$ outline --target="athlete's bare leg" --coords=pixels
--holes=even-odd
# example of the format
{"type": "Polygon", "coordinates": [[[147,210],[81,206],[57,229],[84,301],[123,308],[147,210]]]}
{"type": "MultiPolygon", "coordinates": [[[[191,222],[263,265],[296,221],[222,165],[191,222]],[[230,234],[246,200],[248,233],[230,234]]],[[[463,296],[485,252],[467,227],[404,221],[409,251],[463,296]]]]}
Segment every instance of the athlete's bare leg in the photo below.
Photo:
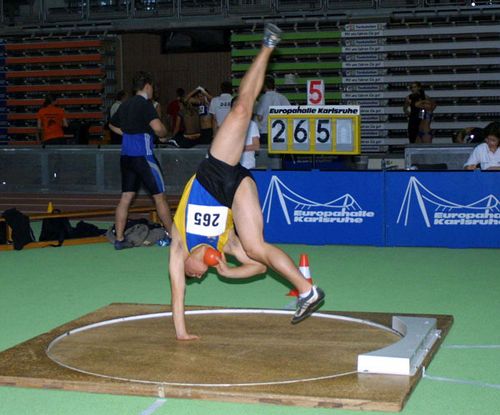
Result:
{"type": "Polygon", "coordinates": [[[253,113],[253,109],[255,101],[261,91],[263,84],[269,59],[275,47],[263,45],[258,54],[242,79],[239,89],[238,98],[226,118],[217,132],[210,149],[210,153],[217,159],[231,165],[235,165],[239,162],[243,150],[249,123],[253,113]]]}
{"type": "Polygon", "coordinates": [[[263,232],[263,218],[258,198],[257,188],[255,182],[248,177],[241,182],[235,195],[232,207],[233,215],[235,226],[238,231],[238,236],[247,255],[253,259],[264,264],[273,269],[293,284],[298,289],[300,293],[306,292],[311,288],[311,284],[305,279],[297,268],[292,259],[283,251],[275,246],[264,241],[263,232]]]}
{"type": "Polygon", "coordinates": [[[124,233],[128,215],[128,211],[131,204],[135,197],[136,193],[134,192],[123,192],[115,212],[115,230],[116,238],[119,242],[124,239],[124,233]]]}
{"type": "Polygon", "coordinates": [[[159,193],[161,194],[156,194],[152,196],[155,203],[156,210],[161,221],[164,227],[171,236],[172,223],[172,219],[169,206],[166,200],[164,193],[159,193]]]}

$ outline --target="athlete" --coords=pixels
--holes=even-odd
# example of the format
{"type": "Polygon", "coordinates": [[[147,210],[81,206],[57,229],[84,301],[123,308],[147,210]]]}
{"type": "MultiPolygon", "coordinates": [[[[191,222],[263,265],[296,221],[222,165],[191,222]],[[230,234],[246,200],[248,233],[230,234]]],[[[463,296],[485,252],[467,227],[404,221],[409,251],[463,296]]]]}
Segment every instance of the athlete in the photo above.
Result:
{"type": "Polygon", "coordinates": [[[115,227],[116,239],[113,245],[117,251],[134,245],[125,239],[124,233],[129,209],[142,183],[152,196],[158,215],[169,235],[171,231],[172,221],[168,204],[165,198],[165,187],[162,172],[158,162],[153,153],[153,141],[155,134],[159,137],[165,137],[167,132],[165,127],[161,121],[152,101],[153,93],[153,83],[152,76],[148,73],[140,71],[133,77],[133,87],[135,95],[123,103],[112,117],[109,126],[111,130],[118,134],[123,135],[120,161],[122,184],[122,194],[115,213],[115,227]]]}
{"type": "Polygon", "coordinates": [[[215,136],[207,158],[200,164],[196,173],[186,185],[174,219],[169,266],[172,300],[173,321],[177,340],[194,340],[200,337],[189,333],[186,327],[184,312],[186,277],[201,278],[208,268],[203,259],[206,251],[210,247],[221,251],[221,257],[215,268],[220,275],[229,278],[246,278],[266,272],[267,267],[274,269],[297,288],[300,294],[296,311],[292,319],[293,324],[300,322],[321,306],[324,300],[324,292],[304,278],[289,256],[278,248],[265,242],[263,236],[263,220],[256,185],[249,171],[239,164],[255,101],[261,90],[269,58],[280,39],[281,30],[269,23],[265,28],[262,48],[241,81],[238,98],[215,136]],[[226,255],[233,255],[241,265],[232,267],[226,262],[226,255]]]}

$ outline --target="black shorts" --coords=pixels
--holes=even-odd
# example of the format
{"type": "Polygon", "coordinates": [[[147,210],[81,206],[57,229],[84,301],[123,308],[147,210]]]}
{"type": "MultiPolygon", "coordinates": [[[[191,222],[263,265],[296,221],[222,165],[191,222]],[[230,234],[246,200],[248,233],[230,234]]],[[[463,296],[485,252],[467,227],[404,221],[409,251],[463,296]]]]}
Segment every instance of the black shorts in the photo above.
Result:
{"type": "Polygon", "coordinates": [[[159,194],[165,192],[165,186],[161,169],[157,160],[154,156],[126,156],[122,155],[120,159],[122,186],[122,192],[138,192],[142,183],[151,195],[159,194]]]}
{"type": "Polygon", "coordinates": [[[418,118],[410,118],[408,124],[408,136],[410,143],[415,143],[419,132],[420,119],[418,118]]]}
{"type": "Polygon", "coordinates": [[[246,177],[253,177],[249,170],[240,165],[232,166],[215,158],[209,153],[207,158],[200,164],[196,173],[196,178],[200,183],[218,202],[231,209],[235,194],[241,181],[246,177]]]}
{"type": "Polygon", "coordinates": [[[201,133],[199,141],[200,144],[209,144],[212,142],[213,136],[213,130],[212,128],[208,128],[206,129],[201,129],[200,132],[201,133]]]}

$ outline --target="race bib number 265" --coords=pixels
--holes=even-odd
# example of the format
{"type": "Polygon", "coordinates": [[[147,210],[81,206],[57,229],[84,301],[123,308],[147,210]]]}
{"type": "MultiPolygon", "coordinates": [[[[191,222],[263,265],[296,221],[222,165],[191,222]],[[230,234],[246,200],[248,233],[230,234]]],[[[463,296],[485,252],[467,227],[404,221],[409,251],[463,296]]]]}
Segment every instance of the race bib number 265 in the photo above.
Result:
{"type": "Polygon", "coordinates": [[[191,204],[188,204],[186,229],[187,233],[210,237],[218,236],[225,232],[228,213],[228,208],[224,206],[207,206],[191,204]]]}

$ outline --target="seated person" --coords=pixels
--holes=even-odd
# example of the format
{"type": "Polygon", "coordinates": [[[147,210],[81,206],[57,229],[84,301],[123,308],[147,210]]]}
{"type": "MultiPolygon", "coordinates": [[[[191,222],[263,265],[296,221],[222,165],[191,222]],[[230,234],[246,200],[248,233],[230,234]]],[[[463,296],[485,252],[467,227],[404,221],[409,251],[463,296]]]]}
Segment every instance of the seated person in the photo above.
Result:
{"type": "Polygon", "coordinates": [[[498,123],[492,123],[484,129],[485,138],[485,142],[475,147],[464,166],[464,169],[469,170],[473,170],[477,168],[477,165],[480,165],[481,170],[500,170],[500,127],[498,123]]]}
{"type": "Polygon", "coordinates": [[[180,110],[176,117],[181,118],[177,123],[184,125],[183,131],[180,131],[167,141],[168,144],[178,148],[190,148],[198,144],[201,134],[200,119],[197,108],[195,108],[189,101],[183,101],[181,104],[180,110]]]}
{"type": "Polygon", "coordinates": [[[212,97],[207,90],[200,86],[195,90],[193,96],[188,100],[198,111],[200,122],[200,134],[199,144],[210,144],[213,138],[212,115],[208,111],[209,107],[212,97]]]}
{"type": "Polygon", "coordinates": [[[452,139],[453,143],[460,144],[478,144],[484,142],[484,129],[476,127],[468,127],[459,131],[453,135],[452,139]]]}

